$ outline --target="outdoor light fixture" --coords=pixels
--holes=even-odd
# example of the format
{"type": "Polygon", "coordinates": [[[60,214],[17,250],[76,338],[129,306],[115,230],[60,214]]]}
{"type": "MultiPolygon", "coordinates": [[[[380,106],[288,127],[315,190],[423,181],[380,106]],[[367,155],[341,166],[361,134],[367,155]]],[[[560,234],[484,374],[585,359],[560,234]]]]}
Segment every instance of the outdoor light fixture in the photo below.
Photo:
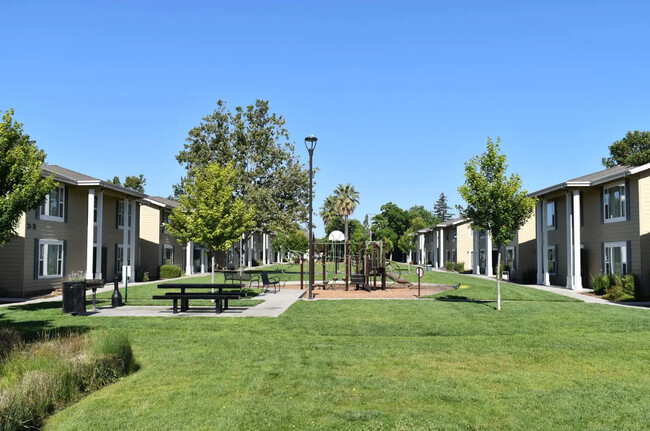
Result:
{"type": "Polygon", "coordinates": [[[305,138],[305,146],[309,153],[309,269],[308,298],[313,300],[314,267],[313,240],[313,226],[312,222],[313,204],[313,153],[317,144],[318,138],[312,135],[305,138]]]}

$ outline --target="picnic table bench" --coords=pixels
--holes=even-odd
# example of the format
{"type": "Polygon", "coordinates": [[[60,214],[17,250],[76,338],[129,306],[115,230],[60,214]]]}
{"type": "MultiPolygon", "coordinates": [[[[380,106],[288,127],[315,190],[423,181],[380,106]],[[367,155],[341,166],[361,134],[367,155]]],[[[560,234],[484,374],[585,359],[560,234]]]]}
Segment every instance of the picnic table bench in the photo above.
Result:
{"type": "Polygon", "coordinates": [[[180,312],[189,310],[189,300],[215,300],[215,312],[218,314],[228,309],[228,301],[232,299],[240,299],[244,294],[240,291],[233,292],[229,291],[224,292],[224,289],[240,288],[244,286],[240,284],[223,283],[217,284],[201,284],[179,283],[158,284],[158,289],[177,289],[180,291],[172,292],[167,292],[163,295],[154,295],[152,299],[159,300],[173,300],[173,314],[178,314],[178,302],[180,299],[180,312]],[[192,289],[211,290],[207,292],[189,292],[185,289],[192,289]]]}

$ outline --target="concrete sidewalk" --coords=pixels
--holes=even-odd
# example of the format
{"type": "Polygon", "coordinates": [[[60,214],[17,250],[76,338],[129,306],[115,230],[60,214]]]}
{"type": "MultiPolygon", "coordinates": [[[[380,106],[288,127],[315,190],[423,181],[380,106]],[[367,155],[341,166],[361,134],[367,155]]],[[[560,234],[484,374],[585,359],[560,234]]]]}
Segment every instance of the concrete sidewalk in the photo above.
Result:
{"type": "Polygon", "coordinates": [[[276,293],[270,292],[259,295],[252,299],[262,299],[264,302],[253,307],[232,307],[219,314],[216,313],[214,307],[192,307],[189,311],[173,314],[171,306],[124,306],[115,308],[109,307],[101,307],[95,312],[87,312],[82,316],[114,317],[269,317],[274,318],[279,316],[301,297],[304,295],[305,291],[291,289],[283,289],[276,293]]]}

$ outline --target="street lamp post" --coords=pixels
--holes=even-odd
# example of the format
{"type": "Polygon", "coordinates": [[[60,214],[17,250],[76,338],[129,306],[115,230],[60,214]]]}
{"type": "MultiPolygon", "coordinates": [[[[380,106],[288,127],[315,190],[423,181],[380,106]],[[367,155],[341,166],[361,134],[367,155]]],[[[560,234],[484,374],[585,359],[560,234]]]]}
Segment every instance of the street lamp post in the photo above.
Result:
{"type": "Polygon", "coordinates": [[[318,138],[312,135],[305,138],[305,146],[309,153],[309,277],[308,298],[313,300],[314,267],[313,240],[313,223],[312,219],[313,209],[313,153],[317,144],[318,138]]]}

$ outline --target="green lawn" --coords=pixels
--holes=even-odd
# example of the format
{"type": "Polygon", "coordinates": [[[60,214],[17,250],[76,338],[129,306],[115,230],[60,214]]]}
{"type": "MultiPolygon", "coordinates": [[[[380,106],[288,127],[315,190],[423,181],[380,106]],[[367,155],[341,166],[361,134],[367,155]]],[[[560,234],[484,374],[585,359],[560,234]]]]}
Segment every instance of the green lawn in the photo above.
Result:
{"type": "Polygon", "coordinates": [[[0,310],[0,323],[32,332],[68,327],[83,331],[99,328],[128,332],[141,370],[65,409],[47,421],[46,430],[108,429],[179,430],[345,429],[358,430],[569,430],[648,429],[650,422],[650,311],[603,305],[590,305],[520,286],[504,286],[504,309],[497,313],[492,302],[476,301],[495,297],[494,282],[449,274],[431,273],[433,281],[469,284],[470,288],[450,291],[463,300],[381,300],[299,301],[279,318],[108,318],[63,316],[57,303],[0,310]]]}

